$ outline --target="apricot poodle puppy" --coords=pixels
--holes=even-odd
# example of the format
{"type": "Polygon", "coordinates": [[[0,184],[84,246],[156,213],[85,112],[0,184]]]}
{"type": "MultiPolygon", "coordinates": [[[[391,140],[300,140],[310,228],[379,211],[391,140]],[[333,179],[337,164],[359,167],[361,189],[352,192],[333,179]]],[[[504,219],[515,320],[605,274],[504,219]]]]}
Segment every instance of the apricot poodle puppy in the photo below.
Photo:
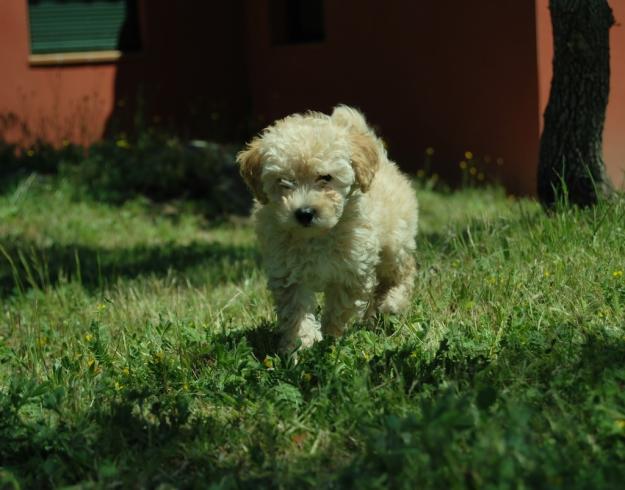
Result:
{"type": "Polygon", "coordinates": [[[388,158],[384,146],[357,110],[346,106],[337,106],[331,116],[315,112],[291,115],[274,123],[249,143],[237,158],[242,176],[254,195],[256,202],[254,213],[257,234],[268,277],[268,284],[274,298],[282,337],[280,351],[287,352],[310,346],[324,336],[340,336],[351,321],[368,317],[375,312],[399,313],[410,305],[416,269],[414,255],[418,215],[416,196],[410,182],[388,158]],[[320,323],[315,316],[317,291],[324,293],[324,310],[320,323]]]}

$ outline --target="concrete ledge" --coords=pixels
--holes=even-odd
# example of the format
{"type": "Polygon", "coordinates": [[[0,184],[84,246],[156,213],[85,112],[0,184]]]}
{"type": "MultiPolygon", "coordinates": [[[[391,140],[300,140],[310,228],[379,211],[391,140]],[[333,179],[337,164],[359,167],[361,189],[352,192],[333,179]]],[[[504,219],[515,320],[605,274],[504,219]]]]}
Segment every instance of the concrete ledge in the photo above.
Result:
{"type": "Polygon", "coordinates": [[[37,54],[29,54],[29,65],[34,66],[63,65],[86,64],[108,63],[117,61],[126,55],[120,51],[114,50],[108,51],[77,52],[63,53],[37,54]]]}

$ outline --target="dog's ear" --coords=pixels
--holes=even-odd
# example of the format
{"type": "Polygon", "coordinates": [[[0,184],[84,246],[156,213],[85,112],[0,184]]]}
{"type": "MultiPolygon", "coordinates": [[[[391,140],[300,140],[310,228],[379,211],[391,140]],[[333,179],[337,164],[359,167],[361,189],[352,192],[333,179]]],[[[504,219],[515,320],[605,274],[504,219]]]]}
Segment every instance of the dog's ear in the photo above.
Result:
{"type": "Polygon", "coordinates": [[[260,151],[260,140],[256,138],[248,144],[246,148],[237,154],[236,160],[239,165],[241,175],[257,200],[265,205],[269,201],[264,192],[262,186],[261,176],[262,172],[262,159],[260,151]]]}
{"type": "Polygon", "coordinates": [[[332,121],[338,125],[360,132],[367,132],[370,130],[362,113],[355,109],[345,105],[339,105],[335,107],[331,116],[332,121]]]}
{"type": "Polygon", "coordinates": [[[362,113],[355,109],[345,105],[339,105],[334,108],[331,118],[334,123],[349,130],[352,146],[352,157],[351,161],[359,187],[364,193],[368,190],[372,180],[380,164],[379,142],[368,125],[362,113]]]}
{"type": "Polygon", "coordinates": [[[352,141],[352,152],[351,161],[352,167],[355,173],[356,180],[362,192],[367,192],[370,186],[374,176],[378,169],[380,164],[380,157],[378,147],[379,144],[373,135],[369,133],[362,133],[352,131],[350,136],[352,141]]]}

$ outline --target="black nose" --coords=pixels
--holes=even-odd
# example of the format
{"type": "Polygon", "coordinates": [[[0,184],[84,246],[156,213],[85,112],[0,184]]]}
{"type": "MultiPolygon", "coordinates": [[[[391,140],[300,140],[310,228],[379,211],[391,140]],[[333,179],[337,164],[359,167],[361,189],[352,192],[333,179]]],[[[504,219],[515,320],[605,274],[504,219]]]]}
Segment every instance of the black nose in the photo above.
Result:
{"type": "Polygon", "coordinates": [[[309,208],[300,208],[295,211],[295,216],[298,222],[304,226],[310,226],[314,217],[315,213],[315,209],[307,207],[309,208]]]}

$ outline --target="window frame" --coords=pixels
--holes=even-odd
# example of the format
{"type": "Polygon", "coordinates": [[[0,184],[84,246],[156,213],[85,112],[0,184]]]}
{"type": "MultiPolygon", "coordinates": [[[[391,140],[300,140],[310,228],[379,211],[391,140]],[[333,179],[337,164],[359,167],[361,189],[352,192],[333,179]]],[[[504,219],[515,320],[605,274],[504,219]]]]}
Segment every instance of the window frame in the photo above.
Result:
{"type": "Polygon", "coordinates": [[[32,53],[32,36],[30,20],[30,5],[26,0],[26,27],[28,34],[28,62],[30,66],[48,66],[67,65],[98,64],[115,63],[121,60],[141,58],[145,49],[146,36],[145,33],[145,22],[146,0],[136,0],[137,21],[138,35],[140,43],[140,48],[135,51],[109,50],[69,51],[62,51],[50,53],[32,53]]]}

